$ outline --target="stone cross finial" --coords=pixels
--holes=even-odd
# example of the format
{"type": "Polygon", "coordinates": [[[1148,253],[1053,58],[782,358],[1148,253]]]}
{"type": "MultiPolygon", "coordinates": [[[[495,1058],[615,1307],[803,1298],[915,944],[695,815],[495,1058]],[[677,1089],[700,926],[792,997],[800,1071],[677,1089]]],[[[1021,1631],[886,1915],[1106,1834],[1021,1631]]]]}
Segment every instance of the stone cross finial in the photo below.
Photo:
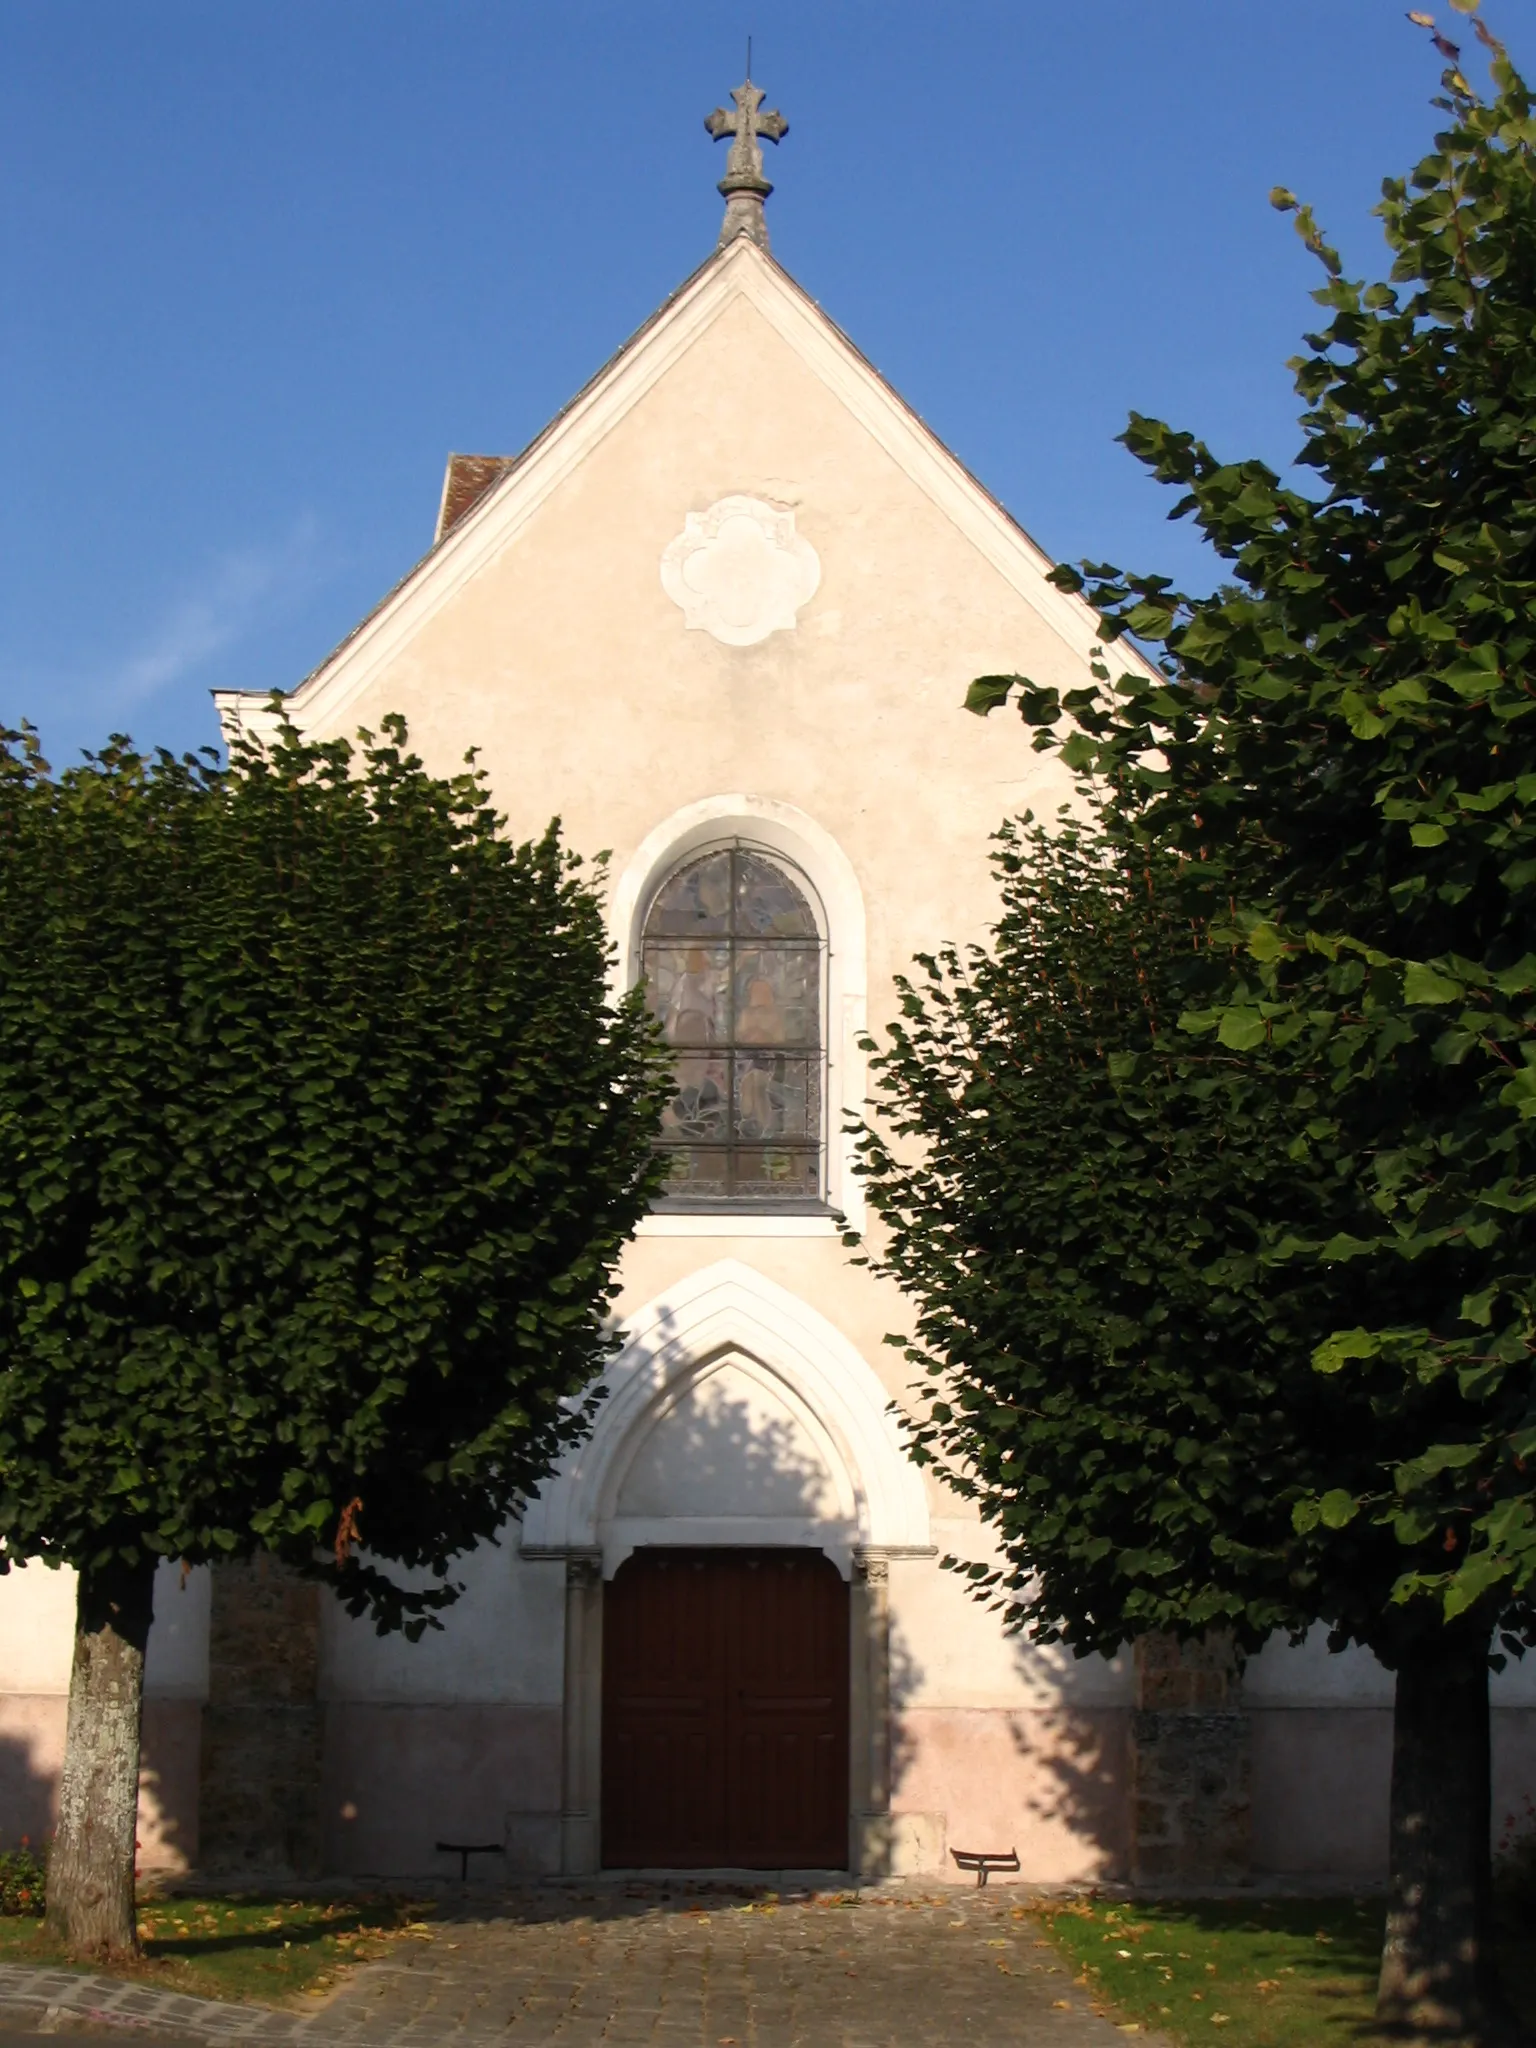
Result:
{"type": "Polygon", "coordinates": [[[725,176],[717,187],[728,203],[719,241],[721,247],[739,235],[747,235],[766,251],[769,245],[763,203],[774,187],[765,176],[759,137],[777,143],[788,131],[788,122],[778,111],[760,112],[765,94],[748,79],[731,94],[736,106],[734,114],[718,108],[706,117],[705,128],[715,140],[732,136],[725,176]]]}

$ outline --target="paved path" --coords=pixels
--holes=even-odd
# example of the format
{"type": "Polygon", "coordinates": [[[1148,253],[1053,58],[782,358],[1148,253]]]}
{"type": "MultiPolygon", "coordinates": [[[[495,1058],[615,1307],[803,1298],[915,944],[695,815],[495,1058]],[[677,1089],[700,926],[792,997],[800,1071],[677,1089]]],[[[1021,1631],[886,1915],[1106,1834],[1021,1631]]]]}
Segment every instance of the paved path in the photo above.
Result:
{"type": "Polygon", "coordinates": [[[142,1985],[63,1972],[0,1968],[0,2025],[58,2032],[86,2020],[230,2048],[480,2048],[494,2040],[508,2048],[1106,2048],[1129,2037],[1093,2006],[1009,1890],[756,1896],[722,1887],[631,1885],[579,1891],[564,1886],[444,1904],[431,1939],[401,1942],[386,1960],[358,1967],[323,2005],[300,2013],[190,1999],[142,1985]]]}

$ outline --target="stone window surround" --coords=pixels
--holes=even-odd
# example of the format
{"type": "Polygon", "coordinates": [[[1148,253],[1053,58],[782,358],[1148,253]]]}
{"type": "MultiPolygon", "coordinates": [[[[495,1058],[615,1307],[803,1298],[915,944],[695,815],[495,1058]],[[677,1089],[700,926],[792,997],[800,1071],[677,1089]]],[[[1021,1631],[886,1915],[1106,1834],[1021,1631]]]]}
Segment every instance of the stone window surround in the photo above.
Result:
{"type": "MultiPolygon", "coordinates": [[[[677,810],[645,837],[627,862],[614,888],[609,924],[616,951],[615,992],[632,986],[639,979],[641,930],[652,895],[670,873],[691,856],[733,841],[785,859],[804,874],[813,891],[813,904],[824,917],[826,1186],[827,1203],[855,1231],[864,1228],[865,1204],[862,1184],[853,1170],[853,1143],[842,1130],[847,1117],[863,1112],[867,1062],[859,1044],[867,1017],[866,923],[862,891],[850,860],[829,832],[798,807],[770,798],[735,792],[703,799],[677,810]]],[[[638,1225],[637,1235],[700,1238],[837,1236],[840,1226],[834,1215],[787,1215],[744,1208],[739,1212],[669,1212],[650,1215],[638,1225]]]]}

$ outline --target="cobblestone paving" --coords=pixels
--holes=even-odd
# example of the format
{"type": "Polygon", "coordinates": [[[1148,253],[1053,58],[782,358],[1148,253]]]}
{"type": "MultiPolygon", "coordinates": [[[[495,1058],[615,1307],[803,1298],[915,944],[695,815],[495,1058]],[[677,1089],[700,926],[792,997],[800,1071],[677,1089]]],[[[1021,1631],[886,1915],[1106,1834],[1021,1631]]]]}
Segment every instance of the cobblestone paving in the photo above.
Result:
{"type": "Polygon", "coordinates": [[[36,2027],[42,2009],[52,2008],[51,2032],[79,2017],[209,2043],[295,2048],[475,2048],[494,2039],[510,2048],[1005,2048],[1107,2048],[1132,2034],[1093,2012],[1091,1994],[1075,1983],[1010,1890],[932,1892],[909,1890],[779,1897],[720,1888],[631,1885],[581,1891],[559,1887],[444,1907],[431,1938],[403,1942],[383,1961],[357,1968],[322,2007],[300,2014],[213,2003],[68,1973],[0,1969],[0,2025],[36,2027]],[[31,1979],[28,2022],[15,2002],[20,1978],[31,1979]]]}

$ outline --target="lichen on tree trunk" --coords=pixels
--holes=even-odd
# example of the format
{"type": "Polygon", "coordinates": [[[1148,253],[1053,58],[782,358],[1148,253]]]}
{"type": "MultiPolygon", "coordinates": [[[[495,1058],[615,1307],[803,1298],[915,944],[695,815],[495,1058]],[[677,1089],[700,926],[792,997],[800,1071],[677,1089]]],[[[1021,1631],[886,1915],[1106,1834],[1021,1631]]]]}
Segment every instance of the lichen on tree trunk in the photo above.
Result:
{"type": "Polygon", "coordinates": [[[155,1560],[148,1556],[132,1566],[119,1563],[80,1572],[77,1589],[77,1617],[58,1822],[47,1870],[47,1927],[73,1952],[100,1958],[136,1950],[134,1878],[145,1650],[152,1616],[155,1560]]]}
{"type": "Polygon", "coordinates": [[[1449,1627],[1420,1634],[1398,1655],[1391,1792],[1389,1897],[1377,2006],[1377,2020],[1418,2039],[1496,2043],[1511,2037],[1498,1988],[1491,1941],[1491,1789],[1487,1627],[1449,1627]]]}

